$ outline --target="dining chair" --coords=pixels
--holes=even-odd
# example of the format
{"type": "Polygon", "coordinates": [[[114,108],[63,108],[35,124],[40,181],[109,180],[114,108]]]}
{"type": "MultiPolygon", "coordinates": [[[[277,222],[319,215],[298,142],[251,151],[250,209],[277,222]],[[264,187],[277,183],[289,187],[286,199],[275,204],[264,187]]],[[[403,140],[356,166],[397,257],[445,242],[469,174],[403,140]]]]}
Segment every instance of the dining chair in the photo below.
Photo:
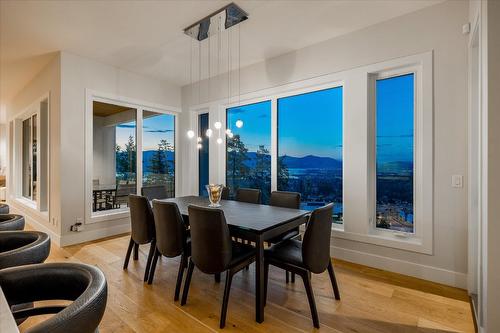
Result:
{"type": "MultiPolygon", "coordinates": [[[[300,209],[301,194],[297,192],[279,191],[273,191],[270,196],[270,200],[269,205],[271,206],[287,208],[296,209],[300,209]]],[[[297,227],[267,241],[270,244],[275,244],[280,242],[286,240],[294,238],[300,238],[300,232],[299,227],[297,227]]],[[[289,273],[287,270],[285,275],[287,284],[289,281],[289,273]]],[[[294,283],[295,281],[295,275],[292,271],[291,278],[291,282],[294,283]]]]}
{"type": "Polygon", "coordinates": [[[229,200],[229,192],[230,192],[228,187],[224,186],[222,190],[221,197],[222,200],[229,200]]]}
{"type": "Polygon", "coordinates": [[[165,185],[154,185],[152,186],[145,186],[141,188],[141,195],[147,197],[150,201],[154,199],[164,199],[168,198],[167,190],[165,185]]]}
{"type": "Polygon", "coordinates": [[[319,319],[311,283],[311,273],[319,274],[328,270],[334,293],[335,299],[340,301],[340,294],[333,268],[330,256],[330,242],[333,207],[333,202],[312,212],[302,241],[291,239],[275,244],[270,248],[265,250],[265,258],[264,262],[265,266],[264,273],[265,277],[264,300],[266,300],[268,279],[269,264],[295,273],[302,277],[308,299],[314,327],[319,328],[319,319]]]}
{"type": "Polygon", "coordinates": [[[256,204],[260,204],[261,202],[261,190],[259,189],[243,188],[239,188],[238,190],[237,188],[235,200],[237,201],[256,204]]]}
{"type": "Polygon", "coordinates": [[[190,238],[188,238],[188,232],[186,226],[180,213],[177,204],[172,202],[162,202],[157,200],[153,200],[153,210],[156,235],[156,247],[155,252],[151,266],[149,275],[148,284],[152,284],[156,266],[158,259],[161,255],[170,258],[181,256],[174,296],[174,301],[178,301],[184,271],[188,265],[188,260],[191,250],[190,238]]]}
{"type": "Polygon", "coordinates": [[[139,245],[151,244],[147,260],[144,277],[144,281],[147,281],[149,276],[149,271],[151,263],[156,246],[155,229],[154,216],[149,202],[146,197],[132,194],[129,194],[128,200],[130,208],[131,228],[131,236],[124,263],[123,269],[127,269],[132,249],[134,249],[134,260],[138,260],[138,255],[139,245]]]}
{"type": "Polygon", "coordinates": [[[232,242],[228,226],[223,211],[219,209],[201,207],[190,205],[188,211],[190,223],[192,251],[182,296],[181,305],[185,305],[187,300],[192,275],[195,266],[204,273],[209,274],[214,274],[226,272],[226,276],[220,320],[220,329],[224,328],[232,279],[235,274],[255,260],[255,249],[248,245],[232,242]]]}

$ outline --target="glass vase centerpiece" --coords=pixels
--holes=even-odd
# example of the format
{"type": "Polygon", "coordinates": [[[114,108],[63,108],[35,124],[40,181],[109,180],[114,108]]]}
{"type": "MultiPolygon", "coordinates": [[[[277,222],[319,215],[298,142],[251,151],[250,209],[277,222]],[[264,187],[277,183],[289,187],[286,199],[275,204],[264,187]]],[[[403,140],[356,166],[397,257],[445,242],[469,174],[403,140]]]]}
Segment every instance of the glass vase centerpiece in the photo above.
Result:
{"type": "Polygon", "coordinates": [[[209,207],[221,207],[220,203],[223,187],[223,185],[219,184],[210,184],[206,186],[207,191],[210,202],[209,207]]]}

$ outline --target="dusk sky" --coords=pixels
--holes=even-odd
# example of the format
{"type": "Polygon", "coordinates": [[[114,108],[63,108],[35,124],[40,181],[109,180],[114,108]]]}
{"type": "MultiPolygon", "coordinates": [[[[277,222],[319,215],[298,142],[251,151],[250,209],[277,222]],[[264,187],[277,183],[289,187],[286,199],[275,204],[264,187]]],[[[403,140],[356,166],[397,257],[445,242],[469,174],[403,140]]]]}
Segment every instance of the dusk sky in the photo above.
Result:
{"type": "MultiPolygon", "coordinates": [[[[167,114],[156,114],[152,115],[151,114],[143,119],[143,150],[156,150],[161,139],[166,139],[170,144],[174,145],[174,116],[167,114]]],[[[118,125],[116,131],[116,143],[124,149],[126,143],[131,135],[135,138],[136,123],[135,120],[130,122],[118,125]]]]}

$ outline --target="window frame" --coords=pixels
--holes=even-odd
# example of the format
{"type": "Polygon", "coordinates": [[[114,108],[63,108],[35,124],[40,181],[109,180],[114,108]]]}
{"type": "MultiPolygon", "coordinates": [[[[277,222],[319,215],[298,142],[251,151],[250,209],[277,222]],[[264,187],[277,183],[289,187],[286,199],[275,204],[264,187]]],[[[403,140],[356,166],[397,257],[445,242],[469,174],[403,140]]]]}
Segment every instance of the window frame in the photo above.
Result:
{"type": "Polygon", "coordinates": [[[136,190],[139,195],[142,185],[143,167],[142,163],[143,159],[142,141],[143,137],[143,111],[154,112],[160,114],[168,114],[174,116],[174,147],[175,151],[174,170],[174,187],[175,195],[178,195],[179,173],[178,162],[177,160],[178,156],[177,152],[179,139],[179,115],[181,111],[179,108],[151,103],[122,96],[94,91],[86,88],[85,93],[85,177],[85,215],[84,224],[90,224],[97,223],[126,218],[130,216],[129,209],[117,209],[112,211],[92,212],[92,200],[93,146],[93,101],[117,105],[136,109],[136,190]]]}

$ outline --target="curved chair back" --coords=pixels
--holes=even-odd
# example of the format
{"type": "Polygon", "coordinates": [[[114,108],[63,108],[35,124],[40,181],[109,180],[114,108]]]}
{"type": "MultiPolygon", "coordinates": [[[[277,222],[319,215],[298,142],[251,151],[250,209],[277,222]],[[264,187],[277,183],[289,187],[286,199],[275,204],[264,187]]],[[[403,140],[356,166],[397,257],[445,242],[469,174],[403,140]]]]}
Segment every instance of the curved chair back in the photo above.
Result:
{"type": "Polygon", "coordinates": [[[228,187],[224,186],[222,190],[221,197],[222,200],[229,200],[229,192],[230,192],[228,187]]]}
{"type": "Polygon", "coordinates": [[[261,193],[260,189],[242,188],[238,188],[236,194],[236,201],[251,203],[256,204],[260,204],[261,202],[261,193]]]}
{"type": "Polygon", "coordinates": [[[135,243],[140,244],[145,244],[150,242],[154,238],[155,234],[155,229],[153,213],[147,197],[130,194],[129,197],[129,201],[131,224],[131,236],[135,243]]]}
{"type": "Polygon", "coordinates": [[[156,234],[156,247],[161,254],[168,257],[175,257],[183,253],[186,244],[186,239],[187,235],[186,226],[179,211],[177,204],[172,202],[164,202],[153,200],[153,209],[156,234]]]}
{"type": "Polygon", "coordinates": [[[0,214],[0,231],[6,231],[23,230],[25,225],[25,220],[23,216],[14,214],[0,214]]]}
{"type": "Polygon", "coordinates": [[[104,274],[96,267],[84,264],[70,263],[48,263],[8,268],[0,271],[0,283],[10,306],[45,300],[69,300],[74,301],[66,306],[45,306],[23,309],[13,313],[15,318],[24,318],[35,315],[55,313],[52,317],[28,329],[29,333],[49,332],[54,333],[88,333],[95,332],[101,320],[105,310],[107,299],[107,284],[104,274]]]}
{"type": "Polygon", "coordinates": [[[164,199],[168,198],[167,190],[165,185],[155,185],[153,186],[145,186],[141,188],[141,195],[146,197],[148,200],[159,199],[164,199]]]}
{"type": "Polygon", "coordinates": [[[219,209],[208,208],[190,205],[188,208],[191,234],[191,258],[195,265],[202,271],[210,274],[222,272],[226,270],[232,258],[232,243],[228,226],[223,211],[219,209]]]}
{"type": "Polygon", "coordinates": [[[269,205],[274,206],[286,208],[299,209],[300,207],[301,194],[297,192],[278,191],[274,191],[271,193],[269,205]]]}
{"type": "Polygon", "coordinates": [[[6,204],[0,203],[0,214],[8,214],[9,212],[9,206],[6,204]]]}
{"type": "Polygon", "coordinates": [[[314,210],[311,214],[304,236],[302,246],[302,251],[303,261],[307,269],[312,272],[318,274],[324,272],[330,263],[330,243],[332,219],[333,207],[333,202],[320,208],[314,210]]]}
{"type": "Polygon", "coordinates": [[[0,270],[9,267],[40,263],[44,262],[50,253],[50,238],[46,233],[34,231],[6,231],[4,232],[0,232],[0,270]]]}

